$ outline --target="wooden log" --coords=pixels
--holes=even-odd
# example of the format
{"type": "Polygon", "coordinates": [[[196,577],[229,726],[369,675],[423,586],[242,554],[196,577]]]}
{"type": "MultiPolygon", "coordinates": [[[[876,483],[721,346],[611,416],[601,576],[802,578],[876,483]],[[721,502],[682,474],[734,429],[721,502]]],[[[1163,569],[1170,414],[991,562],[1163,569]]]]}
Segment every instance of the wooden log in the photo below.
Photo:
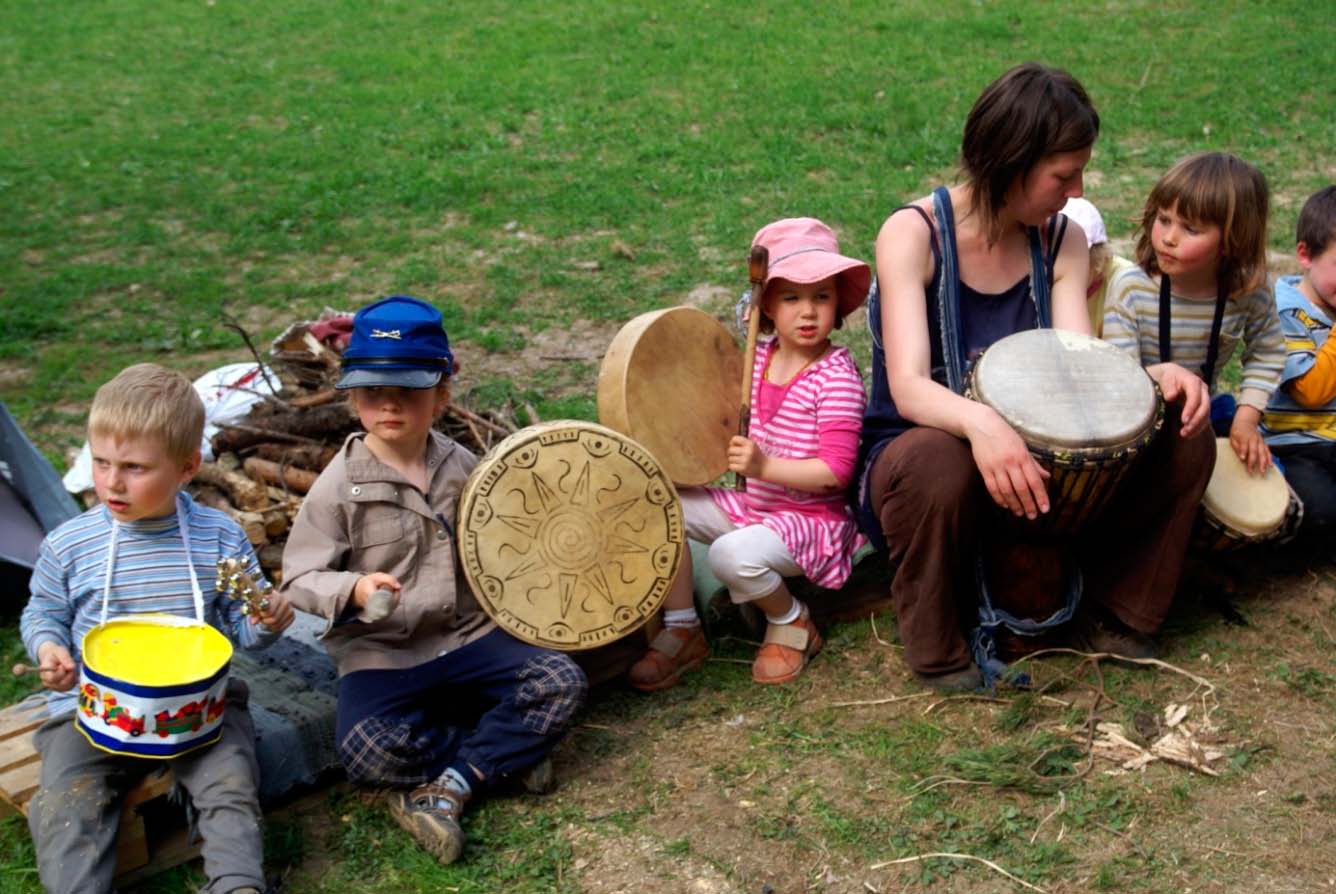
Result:
{"type": "Polygon", "coordinates": [[[264,513],[252,511],[239,511],[234,517],[245,533],[252,546],[259,548],[269,543],[269,538],[266,530],[264,513]]]}
{"type": "Polygon", "coordinates": [[[237,511],[227,499],[224,493],[216,487],[209,485],[204,485],[196,483],[194,487],[194,498],[198,504],[225,512],[231,515],[237,511]]]}
{"type": "Polygon", "coordinates": [[[318,473],[292,466],[287,466],[252,455],[244,461],[244,469],[251,478],[259,482],[283,486],[300,493],[307,493],[318,478],[318,473]]]}
{"type": "Polygon", "coordinates": [[[311,445],[279,444],[273,443],[260,443],[255,446],[255,455],[269,461],[319,472],[336,456],[339,448],[311,445]]]}
{"type": "Polygon", "coordinates": [[[198,482],[212,486],[221,490],[236,509],[243,511],[252,511],[264,509],[269,501],[265,487],[239,472],[226,470],[214,463],[202,463],[195,477],[198,482]]]}
{"type": "Polygon", "coordinates": [[[281,508],[267,510],[262,514],[265,531],[270,541],[283,536],[289,530],[291,521],[286,511],[281,508]]]}
{"type": "Polygon", "coordinates": [[[257,555],[261,566],[272,583],[277,584],[277,580],[273,577],[273,571],[282,568],[283,544],[271,543],[260,548],[257,555]]]}
{"type": "Polygon", "coordinates": [[[343,393],[335,389],[331,388],[292,398],[288,402],[292,407],[303,409],[326,405],[334,402],[342,397],[343,393]]]}
{"type": "Polygon", "coordinates": [[[215,454],[243,449],[265,441],[276,441],[325,445],[329,442],[338,442],[357,425],[349,406],[344,401],[290,413],[253,415],[247,419],[256,420],[258,424],[240,423],[223,426],[212,442],[215,454]]]}

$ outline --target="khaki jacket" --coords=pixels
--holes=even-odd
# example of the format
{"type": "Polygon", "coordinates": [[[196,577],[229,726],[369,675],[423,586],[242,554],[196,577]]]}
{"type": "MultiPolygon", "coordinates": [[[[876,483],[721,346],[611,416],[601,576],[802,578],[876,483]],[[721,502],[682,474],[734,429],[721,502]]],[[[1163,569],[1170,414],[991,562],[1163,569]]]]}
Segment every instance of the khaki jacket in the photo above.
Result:
{"type": "Polygon", "coordinates": [[[477,460],[469,451],[434,430],[427,443],[428,497],[369,451],[361,433],[351,435],[319,477],[301,506],[284,550],[281,590],[297,608],[330,620],[322,638],[341,675],[366,669],[402,669],[416,666],[455,650],[491,631],[495,625],[480,608],[463,575],[457,554],[454,534],[460,493],[477,460]],[[394,575],[403,586],[397,606],[389,617],[371,624],[360,619],[350,600],[359,577],[377,571],[394,575]]]}

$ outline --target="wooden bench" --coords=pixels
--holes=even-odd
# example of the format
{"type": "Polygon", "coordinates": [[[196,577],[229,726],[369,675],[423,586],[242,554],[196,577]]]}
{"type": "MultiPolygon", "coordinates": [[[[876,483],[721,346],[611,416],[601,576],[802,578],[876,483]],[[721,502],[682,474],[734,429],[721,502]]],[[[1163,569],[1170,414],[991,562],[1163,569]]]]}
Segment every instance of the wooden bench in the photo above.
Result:
{"type": "MultiPolygon", "coordinates": [[[[123,804],[117,848],[116,882],[121,885],[193,859],[199,852],[198,844],[189,843],[183,810],[166,799],[175,782],[170,769],[165,766],[152,772],[128,793],[123,804]]],[[[38,700],[27,700],[0,710],[0,815],[27,814],[28,806],[39,785],[41,760],[33,744],[34,732],[46,720],[44,703],[38,700]]]]}

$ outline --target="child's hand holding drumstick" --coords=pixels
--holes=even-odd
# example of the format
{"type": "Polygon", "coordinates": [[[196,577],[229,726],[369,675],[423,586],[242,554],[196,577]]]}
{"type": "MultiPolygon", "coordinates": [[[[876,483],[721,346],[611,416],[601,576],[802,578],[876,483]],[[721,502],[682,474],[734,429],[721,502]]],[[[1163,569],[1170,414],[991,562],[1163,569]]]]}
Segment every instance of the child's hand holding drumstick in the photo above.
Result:
{"type": "Polygon", "coordinates": [[[14,665],[12,671],[17,676],[32,672],[38,673],[44,686],[54,691],[66,691],[74,687],[78,678],[76,665],[67,649],[53,641],[46,641],[38,647],[39,666],[35,668],[21,663],[14,665]]]}

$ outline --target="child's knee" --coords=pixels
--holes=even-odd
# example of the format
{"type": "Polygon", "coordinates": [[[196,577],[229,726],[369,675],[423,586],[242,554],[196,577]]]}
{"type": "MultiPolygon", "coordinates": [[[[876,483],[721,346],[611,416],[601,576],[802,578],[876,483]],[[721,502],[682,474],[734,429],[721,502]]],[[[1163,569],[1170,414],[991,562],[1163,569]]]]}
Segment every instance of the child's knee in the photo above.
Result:
{"type": "Polygon", "coordinates": [[[338,745],[338,753],[350,782],[356,785],[400,784],[420,771],[420,761],[415,759],[417,750],[412,746],[413,730],[408,724],[374,716],[363,719],[350,728],[338,745]]]}
{"type": "Polygon", "coordinates": [[[784,580],[774,569],[755,559],[755,553],[742,538],[721,537],[712,543],[708,552],[708,561],[714,575],[727,586],[734,602],[747,602],[774,591],[784,580]]]}
{"type": "Polygon", "coordinates": [[[563,732],[584,702],[588,689],[588,682],[585,673],[569,656],[562,653],[547,651],[530,658],[520,669],[516,700],[524,725],[540,735],[563,732]]]}

